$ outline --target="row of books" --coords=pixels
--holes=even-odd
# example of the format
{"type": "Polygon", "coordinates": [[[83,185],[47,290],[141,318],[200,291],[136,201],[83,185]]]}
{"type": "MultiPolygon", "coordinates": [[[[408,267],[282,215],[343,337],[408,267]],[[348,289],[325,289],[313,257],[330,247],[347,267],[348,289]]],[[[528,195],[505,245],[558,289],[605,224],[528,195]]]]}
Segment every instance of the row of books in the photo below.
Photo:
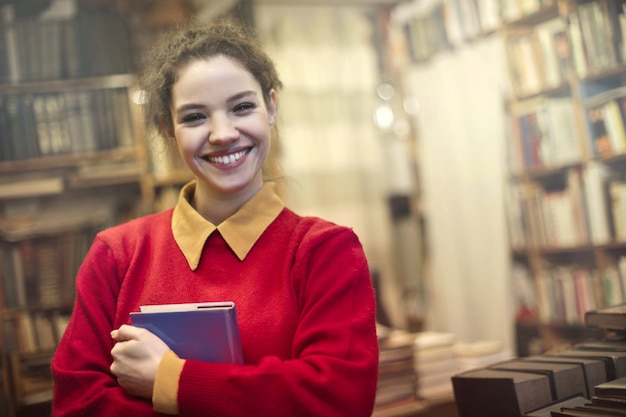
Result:
{"type": "Polygon", "coordinates": [[[510,223],[510,237],[513,247],[531,246],[536,247],[570,247],[589,243],[589,234],[587,218],[588,204],[579,169],[572,168],[561,174],[558,182],[559,188],[545,189],[539,183],[517,184],[511,184],[509,191],[508,212],[510,223]]]}
{"type": "Polygon", "coordinates": [[[578,77],[583,78],[590,74],[612,68],[624,62],[624,37],[622,33],[626,25],[626,17],[624,13],[625,4],[622,0],[612,1],[600,1],[589,2],[581,4],[565,18],[561,16],[556,16],[536,25],[532,29],[512,34],[507,41],[507,51],[515,92],[518,97],[526,96],[564,85],[568,82],[571,69],[578,77]]]}
{"type": "MultiPolygon", "coordinates": [[[[515,112],[515,124],[520,142],[519,147],[520,161],[517,165],[532,170],[565,166],[582,160],[582,150],[575,127],[574,108],[572,98],[567,96],[564,97],[538,97],[521,102],[515,112]]],[[[626,89],[622,87],[608,89],[585,100],[584,107],[585,119],[588,130],[589,147],[594,157],[609,158],[626,154],[626,89]]]]}
{"type": "Polygon", "coordinates": [[[5,318],[3,322],[3,353],[16,353],[27,355],[41,353],[50,353],[55,350],[67,326],[69,319],[69,314],[57,310],[53,311],[31,312],[23,311],[5,318]]]}
{"type": "Polygon", "coordinates": [[[540,91],[561,86],[568,82],[572,60],[572,46],[570,40],[568,25],[562,17],[554,17],[520,33],[513,34],[508,37],[506,47],[513,86],[518,97],[530,95],[540,91]]]}
{"type": "Polygon", "coordinates": [[[75,231],[54,236],[9,243],[5,241],[0,248],[0,275],[2,279],[0,306],[7,309],[16,309],[30,306],[55,307],[72,304],[74,295],[74,280],[79,267],[92,242],[95,230],[89,229],[75,231]]]}
{"type": "Polygon", "coordinates": [[[0,94],[0,135],[3,139],[0,143],[0,160],[22,160],[57,155],[97,151],[132,146],[135,142],[128,91],[124,88],[80,90],[45,93],[20,93],[0,94]]]}
{"type": "Polygon", "coordinates": [[[618,305],[626,302],[626,257],[620,257],[618,265],[608,267],[601,271],[581,266],[556,266],[548,267],[540,271],[534,280],[527,268],[517,262],[513,267],[513,286],[515,290],[515,301],[518,318],[522,320],[533,318],[545,324],[559,323],[579,326],[585,324],[585,315],[587,311],[618,305]]]}
{"type": "Polygon", "coordinates": [[[611,165],[598,161],[588,161],[584,168],[573,167],[554,174],[556,178],[552,184],[536,182],[525,184],[512,184],[508,191],[508,200],[511,244],[515,247],[559,248],[583,246],[590,243],[594,244],[621,243],[626,242],[626,173],[619,163],[611,165]]]}
{"type": "Polygon", "coordinates": [[[507,22],[513,21],[547,8],[555,6],[555,0],[442,0],[431,2],[424,2],[416,0],[397,5],[393,10],[392,18],[396,25],[403,29],[406,40],[406,47],[412,60],[417,62],[425,60],[440,51],[449,49],[480,36],[493,32],[507,22]]]}
{"type": "Polygon", "coordinates": [[[622,304],[613,308],[587,311],[585,315],[585,322],[588,327],[611,329],[602,338],[586,341],[575,346],[555,350],[545,354],[507,360],[459,373],[452,378],[455,399],[460,415],[467,417],[542,417],[623,415],[626,402],[626,305],[622,304]]]}
{"type": "MultiPolygon", "coordinates": [[[[626,282],[625,271],[619,271],[614,266],[601,271],[580,267],[568,267],[562,266],[543,270],[540,274],[537,281],[537,290],[539,313],[540,320],[544,323],[551,323],[560,322],[575,325],[584,325],[585,312],[594,309],[618,305],[625,301],[623,286],[626,282]]],[[[625,268],[622,260],[621,268],[625,268]]]]}
{"type": "Polygon", "coordinates": [[[523,165],[527,169],[547,168],[564,166],[582,160],[582,150],[578,143],[578,138],[575,128],[574,109],[571,97],[541,97],[520,103],[516,111],[516,126],[519,136],[523,165]]]}
{"type": "Polygon", "coordinates": [[[120,17],[112,13],[100,12],[96,14],[77,14],[73,16],[56,16],[43,14],[39,17],[15,19],[11,4],[2,7],[2,26],[0,26],[0,83],[19,83],[35,81],[89,77],[132,72],[132,44],[127,26],[120,17]]]}

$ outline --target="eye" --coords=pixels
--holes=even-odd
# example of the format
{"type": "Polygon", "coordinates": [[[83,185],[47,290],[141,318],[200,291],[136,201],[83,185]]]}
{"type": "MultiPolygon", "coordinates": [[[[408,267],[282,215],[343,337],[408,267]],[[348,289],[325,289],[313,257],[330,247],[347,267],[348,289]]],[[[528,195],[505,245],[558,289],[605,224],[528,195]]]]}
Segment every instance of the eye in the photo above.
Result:
{"type": "Polygon", "coordinates": [[[249,102],[243,102],[245,103],[240,103],[234,107],[233,111],[236,113],[239,112],[244,112],[255,109],[257,107],[255,103],[249,102]]]}
{"type": "Polygon", "coordinates": [[[185,123],[191,123],[204,119],[204,117],[202,114],[198,113],[194,113],[186,115],[182,118],[182,122],[185,123]]]}

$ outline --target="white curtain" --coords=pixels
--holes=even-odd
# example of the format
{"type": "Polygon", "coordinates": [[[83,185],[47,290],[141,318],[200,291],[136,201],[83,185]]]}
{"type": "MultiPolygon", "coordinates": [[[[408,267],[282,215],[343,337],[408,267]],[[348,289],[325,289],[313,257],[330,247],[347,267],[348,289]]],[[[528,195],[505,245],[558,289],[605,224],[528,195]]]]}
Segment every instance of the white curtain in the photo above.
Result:
{"type": "Polygon", "coordinates": [[[502,342],[507,349],[513,352],[513,307],[510,286],[509,257],[504,198],[506,167],[506,126],[504,99],[506,95],[506,66],[502,39],[494,35],[457,50],[441,53],[425,65],[416,66],[408,72],[405,82],[406,91],[420,103],[415,122],[418,129],[422,199],[426,218],[429,259],[427,329],[456,333],[460,341],[494,340],[502,342]]]}
{"type": "MultiPolygon", "coordinates": [[[[393,284],[390,225],[391,220],[386,201],[385,179],[381,141],[373,117],[376,104],[376,88],[379,82],[378,55],[373,39],[372,11],[362,7],[318,5],[258,5],[255,10],[256,27],[262,42],[276,62],[285,87],[279,95],[280,160],[286,180],[286,200],[288,206],[301,214],[318,216],[353,228],[361,240],[372,269],[378,271],[386,282],[393,284]]],[[[393,285],[385,285],[381,295],[392,306],[398,306],[399,290],[393,285]]],[[[396,323],[402,325],[403,313],[398,308],[388,312],[396,323]]]]}

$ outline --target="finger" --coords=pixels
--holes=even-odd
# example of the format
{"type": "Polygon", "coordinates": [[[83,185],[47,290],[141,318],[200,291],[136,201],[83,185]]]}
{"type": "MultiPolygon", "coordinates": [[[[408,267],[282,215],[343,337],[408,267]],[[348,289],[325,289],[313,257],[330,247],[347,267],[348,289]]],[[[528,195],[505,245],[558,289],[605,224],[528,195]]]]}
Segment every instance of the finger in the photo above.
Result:
{"type": "Polygon", "coordinates": [[[116,335],[114,336],[112,331],[112,337],[117,341],[139,340],[141,334],[145,329],[124,324],[116,331],[116,335]]]}

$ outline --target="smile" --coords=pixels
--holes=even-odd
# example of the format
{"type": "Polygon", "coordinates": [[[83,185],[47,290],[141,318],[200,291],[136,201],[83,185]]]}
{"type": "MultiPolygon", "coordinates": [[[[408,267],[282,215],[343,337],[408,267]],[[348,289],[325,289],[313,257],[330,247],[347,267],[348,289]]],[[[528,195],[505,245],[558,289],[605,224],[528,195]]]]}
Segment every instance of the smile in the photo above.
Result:
{"type": "Polygon", "coordinates": [[[224,164],[225,165],[234,163],[238,161],[246,155],[250,153],[251,149],[247,149],[242,151],[236,152],[228,155],[224,155],[211,157],[206,157],[207,160],[212,163],[224,164]]]}

